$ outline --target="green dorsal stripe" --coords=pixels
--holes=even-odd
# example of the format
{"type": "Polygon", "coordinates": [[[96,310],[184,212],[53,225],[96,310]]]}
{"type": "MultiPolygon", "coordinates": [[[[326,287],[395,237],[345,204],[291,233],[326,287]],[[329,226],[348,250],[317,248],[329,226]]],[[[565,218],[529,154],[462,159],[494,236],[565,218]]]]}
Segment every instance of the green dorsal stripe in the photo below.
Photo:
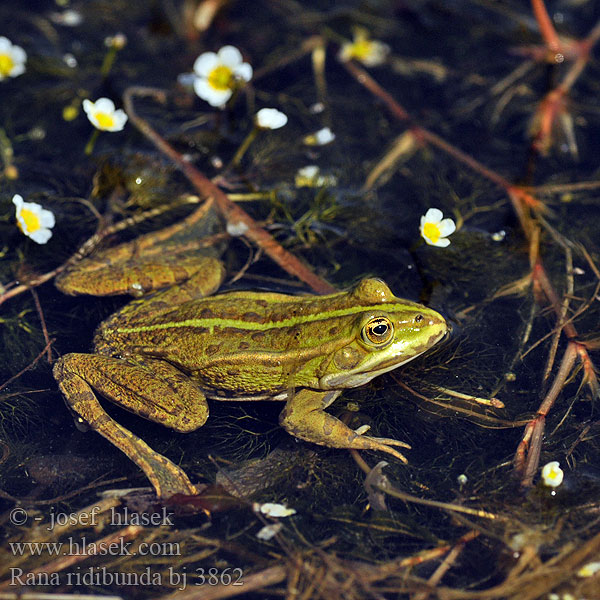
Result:
{"type": "Polygon", "coordinates": [[[261,323],[238,319],[206,318],[189,319],[146,326],[117,328],[116,332],[125,334],[130,333],[146,332],[174,328],[184,328],[189,327],[208,328],[212,334],[215,327],[227,328],[225,327],[247,330],[263,330],[267,329],[292,327],[296,325],[324,320],[332,318],[348,316],[359,313],[373,311],[393,312],[410,308],[417,308],[405,303],[384,303],[370,306],[358,306],[288,318],[278,321],[272,321],[261,323]]]}

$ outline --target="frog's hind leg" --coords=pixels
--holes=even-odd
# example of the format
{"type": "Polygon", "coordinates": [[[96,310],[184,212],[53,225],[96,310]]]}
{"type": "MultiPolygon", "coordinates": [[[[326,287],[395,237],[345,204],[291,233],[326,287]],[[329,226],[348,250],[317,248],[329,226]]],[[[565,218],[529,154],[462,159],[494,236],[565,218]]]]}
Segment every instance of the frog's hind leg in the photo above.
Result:
{"type": "Polygon", "coordinates": [[[189,495],[196,494],[197,490],[183,470],[148,446],[144,441],[112,419],[101,406],[92,388],[127,410],[181,432],[191,431],[201,426],[209,415],[204,395],[182,374],[169,364],[145,359],[137,365],[115,358],[98,355],[78,354],[67,354],[57,361],[54,368],[54,375],[69,405],[82,420],[121,450],[143,470],[154,487],[159,497],[168,497],[178,493],[189,495]]]}
{"type": "MultiPolygon", "coordinates": [[[[82,294],[100,296],[127,294],[138,297],[159,289],[184,285],[189,281],[188,290],[190,297],[203,297],[212,293],[219,287],[225,277],[225,271],[221,261],[213,257],[202,256],[179,257],[165,248],[162,256],[145,257],[134,256],[125,260],[109,258],[109,250],[87,259],[61,274],[56,280],[56,285],[63,293],[74,295],[82,294]]],[[[166,301],[171,302],[175,299],[177,304],[181,303],[182,297],[176,298],[172,293],[166,301]]]]}
{"type": "Polygon", "coordinates": [[[290,398],[280,416],[280,424],[290,433],[296,437],[314,443],[329,447],[362,450],[374,450],[386,452],[406,463],[406,458],[392,446],[399,446],[410,448],[408,444],[392,439],[367,436],[363,435],[364,426],[355,431],[350,428],[337,418],[324,411],[339,395],[340,391],[329,391],[325,392],[303,389],[290,398]]]}

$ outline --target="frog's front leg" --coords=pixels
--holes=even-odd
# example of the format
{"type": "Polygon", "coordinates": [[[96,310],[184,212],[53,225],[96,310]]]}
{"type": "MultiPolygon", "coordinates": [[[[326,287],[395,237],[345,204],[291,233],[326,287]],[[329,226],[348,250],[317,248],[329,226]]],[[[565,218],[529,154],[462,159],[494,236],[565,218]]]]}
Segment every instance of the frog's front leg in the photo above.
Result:
{"type": "Polygon", "coordinates": [[[363,450],[376,450],[386,452],[407,463],[407,459],[391,446],[411,447],[407,444],[393,439],[373,437],[362,435],[359,430],[355,431],[333,416],[324,411],[340,395],[340,391],[321,392],[307,389],[303,389],[290,398],[280,416],[280,424],[290,433],[294,436],[313,443],[330,447],[363,450]]]}
{"type": "Polygon", "coordinates": [[[166,458],[153,450],[141,439],[112,419],[98,402],[92,388],[127,410],[181,432],[193,431],[202,425],[208,417],[208,409],[205,397],[186,377],[171,365],[158,360],[143,358],[128,361],[106,356],[87,354],[67,354],[56,362],[53,373],[68,404],[88,425],[106,438],[122,451],[142,469],[154,487],[159,497],[169,497],[178,493],[189,495],[198,493],[183,470],[166,458]]]}

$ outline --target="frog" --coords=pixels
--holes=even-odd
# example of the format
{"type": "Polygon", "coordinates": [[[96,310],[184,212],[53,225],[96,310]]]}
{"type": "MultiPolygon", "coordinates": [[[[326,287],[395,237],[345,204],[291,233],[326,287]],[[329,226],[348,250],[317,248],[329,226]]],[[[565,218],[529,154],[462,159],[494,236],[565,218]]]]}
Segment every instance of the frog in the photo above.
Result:
{"type": "Polygon", "coordinates": [[[326,410],[344,390],[365,385],[376,377],[403,365],[435,346],[449,330],[443,315],[419,303],[396,297],[384,281],[371,277],[363,278],[349,290],[323,295],[244,290],[218,291],[226,274],[221,258],[189,252],[190,241],[183,243],[180,234],[198,219],[198,211],[179,224],[100,251],[71,265],[55,283],[66,294],[131,295],[135,298],[102,322],[95,331],[93,353],[67,353],[57,360],[52,371],[66,402],[80,424],[99,433],[132,460],[143,471],[160,499],[198,495],[200,488],[192,483],[185,471],[110,416],[98,400],[99,395],[134,414],[181,433],[197,431],[209,416],[209,401],[251,401],[266,400],[286,402],[278,421],[289,434],[303,441],[332,448],[381,451],[406,463],[407,459],[397,448],[411,448],[404,441],[367,435],[368,425],[353,429],[326,410]]]}

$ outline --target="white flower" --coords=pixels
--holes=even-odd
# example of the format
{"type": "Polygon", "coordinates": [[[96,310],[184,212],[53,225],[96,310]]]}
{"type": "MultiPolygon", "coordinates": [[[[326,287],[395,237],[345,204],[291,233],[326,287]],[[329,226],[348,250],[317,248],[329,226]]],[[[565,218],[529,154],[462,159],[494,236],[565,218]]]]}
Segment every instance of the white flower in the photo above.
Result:
{"type": "Polygon", "coordinates": [[[289,508],[284,505],[277,503],[265,503],[261,505],[255,504],[254,509],[270,517],[285,517],[290,516],[296,514],[296,510],[292,508],[289,508]]]}
{"type": "Polygon", "coordinates": [[[456,227],[454,221],[450,218],[443,219],[443,215],[442,211],[436,208],[430,208],[425,215],[421,217],[420,226],[420,232],[427,244],[440,247],[447,247],[451,242],[446,238],[455,231],[456,227]]]}
{"type": "Polygon", "coordinates": [[[319,167],[316,165],[308,165],[297,170],[296,179],[297,186],[299,180],[301,181],[308,180],[312,181],[319,175],[320,171],[319,167]]]}
{"type": "Polygon", "coordinates": [[[328,144],[332,142],[336,137],[329,127],[325,127],[312,134],[307,135],[303,140],[306,145],[315,146],[320,146],[328,144]]]}
{"type": "Polygon", "coordinates": [[[36,203],[24,201],[21,195],[15,194],[12,199],[12,201],[16,208],[16,216],[18,227],[23,233],[34,241],[39,244],[44,244],[51,238],[52,234],[51,228],[55,226],[55,218],[53,213],[36,203]]]}
{"type": "Polygon", "coordinates": [[[80,25],[83,21],[83,17],[79,11],[68,9],[60,13],[56,12],[50,13],[49,17],[56,24],[68,27],[75,27],[80,25]]]}
{"type": "Polygon", "coordinates": [[[262,528],[257,532],[256,537],[259,539],[266,541],[270,540],[273,537],[282,529],[283,525],[280,523],[273,523],[262,528]]]}
{"type": "Polygon", "coordinates": [[[119,50],[123,49],[126,45],[128,40],[126,35],[119,32],[113,36],[109,36],[104,39],[104,43],[106,47],[111,48],[115,48],[113,49],[119,50]]]}
{"type": "Polygon", "coordinates": [[[226,230],[229,235],[233,237],[238,237],[244,235],[249,229],[247,224],[242,221],[236,223],[228,222],[226,226],[226,230]]]}
{"type": "Polygon", "coordinates": [[[343,44],[339,52],[338,57],[340,61],[345,62],[355,59],[370,67],[381,65],[386,60],[390,50],[389,46],[381,41],[369,39],[367,32],[363,30],[359,30],[355,33],[353,42],[347,42],[343,44]]]}
{"type": "Polygon", "coordinates": [[[298,170],[295,176],[295,183],[296,187],[333,187],[337,185],[337,178],[333,175],[322,175],[319,168],[317,165],[308,165],[299,169],[298,170]]]}
{"type": "Polygon", "coordinates": [[[282,127],[287,123],[288,119],[284,113],[274,108],[263,108],[256,113],[256,124],[263,129],[277,129],[282,127]]]}
{"type": "Polygon", "coordinates": [[[591,577],[595,575],[596,573],[600,572],[600,561],[591,562],[586,564],[577,571],[577,575],[582,578],[591,577]]]}
{"type": "Polygon", "coordinates": [[[206,52],[200,55],[194,63],[193,69],[197,77],[194,81],[194,89],[197,95],[214,107],[224,107],[232,95],[235,88],[241,84],[251,80],[253,72],[251,65],[244,62],[240,51],[233,46],[228,45],[221,48],[218,53],[206,52]]]}
{"type": "Polygon", "coordinates": [[[563,470],[560,467],[558,461],[551,461],[545,465],[542,469],[541,476],[543,481],[546,486],[554,488],[560,486],[563,480],[564,474],[563,470]]]}
{"type": "Polygon", "coordinates": [[[87,99],[83,100],[83,108],[90,122],[99,130],[115,132],[123,129],[128,119],[126,113],[121,109],[116,110],[113,101],[107,98],[100,98],[94,102],[87,99]]]}
{"type": "Polygon", "coordinates": [[[24,73],[25,71],[25,65],[27,58],[26,52],[19,46],[11,44],[13,43],[7,38],[0,35],[0,81],[1,81],[9,77],[15,77],[24,73]]]}

